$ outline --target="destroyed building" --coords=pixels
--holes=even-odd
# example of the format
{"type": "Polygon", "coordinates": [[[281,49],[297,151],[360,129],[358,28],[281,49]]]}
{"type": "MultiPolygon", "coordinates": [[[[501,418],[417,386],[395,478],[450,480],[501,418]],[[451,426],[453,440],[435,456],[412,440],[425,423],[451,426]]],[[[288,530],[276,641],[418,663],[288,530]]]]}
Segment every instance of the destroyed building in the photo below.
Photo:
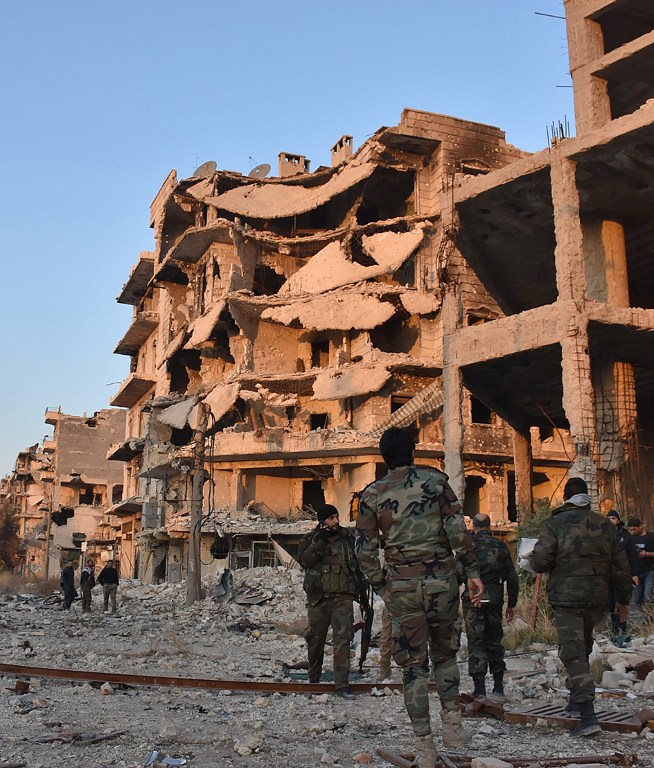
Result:
{"type": "Polygon", "coordinates": [[[354,152],[351,136],[343,136],[331,149],[331,167],[311,168],[305,156],[281,152],[277,177],[258,166],[248,177],[204,163],[192,177],[180,180],[172,170],[152,202],[150,220],[156,243],[154,252],[142,252],[117,301],[134,306],[132,323],[114,351],[131,357],[130,373],[111,403],[128,409],[126,438],[108,456],[126,462],[125,498],[112,509],[139,538],[142,578],[176,580],[185,572],[193,471],[200,455],[209,480],[204,487],[203,563],[229,560],[232,566],[275,563],[275,542],[292,551],[307,511],[326,501],[335,504],[347,521],[354,494],[385,471],[377,447],[379,435],[389,425],[411,426],[417,438],[417,461],[444,468],[467,513],[488,512],[496,525],[530,514],[535,499],[557,503],[569,468],[589,481],[595,506],[613,506],[651,518],[652,372],[652,226],[650,214],[654,185],[654,90],[651,73],[654,9],[641,0],[568,0],[566,7],[578,137],[556,130],[549,147],[531,155],[507,144],[499,128],[406,108],[397,127],[382,127],[354,152]]]}
{"type": "Polygon", "coordinates": [[[13,473],[3,482],[2,495],[9,501],[18,523],[18,534],[24,546],[21,574],[41,577],[58,575],[64,560],[71,559],[76,565],[85,553],[99,561],[113,558],[120,560],[121,530],[114,530],[114,522],[107,513],[107,509],[122,497],[123,468],[106,459],[107,449],[124,433],[126,414],[120,409],[103,409],[90,416],[67,415],[59,407],[45,410],[45,423],[53,427],[53,434],[18,454],[13,473]]]}

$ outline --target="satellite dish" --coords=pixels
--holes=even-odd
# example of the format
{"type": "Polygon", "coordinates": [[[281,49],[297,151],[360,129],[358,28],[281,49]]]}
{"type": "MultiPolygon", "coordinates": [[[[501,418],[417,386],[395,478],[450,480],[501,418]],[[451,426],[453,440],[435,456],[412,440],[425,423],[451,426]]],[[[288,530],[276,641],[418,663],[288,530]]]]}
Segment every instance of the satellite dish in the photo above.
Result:
{"type": "Polygon", "coordinates": [[[204,178],[208,177],[217,170],[217,165],[215,161],[207,161],[197,168],[192,175],[194,177],[204,178]]]}
{"type": "Polygon", "coordinates": [[[257,179],[266,177],[270,173],[271,169],[271,165],[266,163],[255,166],[249,173],[248,177],[257,179]]]}

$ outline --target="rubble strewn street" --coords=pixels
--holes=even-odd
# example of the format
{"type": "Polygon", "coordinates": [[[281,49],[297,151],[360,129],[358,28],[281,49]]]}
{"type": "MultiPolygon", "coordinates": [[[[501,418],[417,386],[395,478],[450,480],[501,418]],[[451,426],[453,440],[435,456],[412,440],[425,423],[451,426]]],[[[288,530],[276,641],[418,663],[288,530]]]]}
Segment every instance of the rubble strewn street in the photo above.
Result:
{"type": "MultiPolygon", "coordinates": [[[[32,677],[26,693],[16,691],[16,677],[3,675],[0,702],[0,765],[23,765],[32,768],[50,768],[55,765],[118,766],[122,768],[185,763],[195,768],[242,766],[389,765],[374,753],[378,746],[404,754],[413,752],[413,740],[400,692],[379,685],[372,695],[358,695],[354,701],[344,701],[329,694],[291,694],[116,686],[32,677]]],[[[286,681],[305,679],[301,670],[292,669],[305,661],[305,609],[300,572],[276,567],[234,571],[232,600],[220,602],[213,597],[218,578],[204,579],[207,597],[190,607],[185,607],[186,583],[149,585],[127,580],[120,582],[118,614],[103,613],[100,593],[95,589],[93,611],[83,615],[77,601],[69,614],[34,594],[0,594],[0,663],[54,668],[231,680],[286,681]]],[[[466,720],[474,735],[466,755],[492,758],[523,757],[539,758],[637,753],[640,766],[654,765],[654,732],[645,727],[640,735],[604,731],[592,739],[571,739],[565,731],[542,722],[512,726],[500,719],[477,718],[466,720]]],[[[654,637],[636,637],[622,650],[600,635],[594,656],[607,667],[598,696],[598,709],[636,712],[654,707],[654,672],[639,681],[633,667],[654,658],[654,637]]],[[[565,701],[565,683],[555,648],[539,645],[507,655],[507,711],[540,703],[565,701]]],[[[363,679],[353,676],[353,681],[377,681],[378,650],[369,651],[363,679]]],[[[462,692],[473,688],[465,670],[465,637],[461,653],[462,692]]],[[[439,715],[433,718],[438,747],[439,715]]],[[[393,681],[400,682],[399,670],[393,669],[393,681]]],[[[324,669],[332,668],[329,655],[324,669]]]]}

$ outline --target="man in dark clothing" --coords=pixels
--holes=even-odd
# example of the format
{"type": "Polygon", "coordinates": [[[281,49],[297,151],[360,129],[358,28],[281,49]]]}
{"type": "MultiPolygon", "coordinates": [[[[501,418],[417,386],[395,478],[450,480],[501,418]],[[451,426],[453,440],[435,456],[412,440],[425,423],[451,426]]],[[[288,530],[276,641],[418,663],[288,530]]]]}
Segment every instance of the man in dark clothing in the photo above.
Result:
{"type": "Polygon", "coordinates": [[[483,583],[485,600],[478,607],[472,606],[467,588],[463,596],[463,612],[469,652],[468,669],[474,683],[474,696],[486,696],[485,677],[489,669],[494,680],[493,697],[499,700],[505,700],[503,680],[505,670],[502,621],[504,594],[504,585],[506,584],[508,599],[506,614],[507,621],[513,621],[519,590],[519,581],[510,552],[506,544],[491,534],[489,515],[478,514],[473,517],[473,542],[481,579],[483,583]]]}
{"type": "Polygon", "coordinates": [[[632,587],[631,574],[627,557],[613,526],[604,516],[591,511],[587,485],[582,478],[569,478],[564,489],[564,505],[553,512],[551,517],[545,521],[531,558],[532,567],[536,573],[549,573],[547,588],[549,603],[553,607],[555,624],[558,636],[559,656],[567,671],[570,696],[567,712],[580,714],[580,724],[571,730],[572,736],[588,736],[601,730],[594,711],[595,686],[590,672],[589,658],[593,642],[593,627],[604,617],[611,583],[615,587],[616,601],[615,610],[622,622],[627,620],[632,587]]]}
{"type": "Polygon", "coordinates": [[[77,592],[74,586],[74,570],[72,561],[66,561],[60,575],[60,586],[64,594],[63,610],[69,610],[74,600],[77,596],[77,592]]]}
{"type": "Polygon", "coordinates": [[[94,563],[93,560],[87,560],[87,564],[82,571],[80,579],[80,587],[82,594],[82,612],[90,612],[92,600],[92,590],[95,585],[94,563]]]}
{"type": "MultiPolygon", "coordinates": [[[[634,586],[639,585],[639,580],[637,575],[640,565],[635,546],[633,541],[633,537],[627,529],[621,519],[619,514],[616,510],[612,510],[607,513],[607,518],[614,526],[620,542],[625,550],[630,567],[634,586]]],[[[616,601],[615,590],[611,584],[608,604],[611,620],[613,632],[613,642],[621,648],[625,643],[630,641],[627,631],[627,621],[621,621],[619,616],[615,611],[615,603],[616,601]]]]}
{"type": "Polygon", "coordinates": [[[108,612],[109,602],[111,598],[112,608],[112,613],[115,613],[117,609],[116,597],[117,589],[119,582],[118,572],[114,565],[114,560],[109,560],[99,575],[97,581],[103,588],[104,612],[108,612]]]}
{"type": "Polygon", "coordinates": [[[310,682],[319,682],[322,671],[325,641],[330,624],[333,632],[333,666],[336,694],[344,698],[353,698],[348,685],[350,662],[350,644],[353,638],[353,601],[366,590],[354,552],[354,535],[339,525],[339,511],[333,505],[325,504],[317,512],[318,525],[299,543],[298,560],[305,570],[304,589],[307,595],[308,621],[307,638],[310,682]]]}
{"type": "Polygon", "coordinates": [[[654,532],[648,532],[640,519],[636,517],[630,517],[627,523],[629,532],[632,536],[632,540],[636,551],[636,570],[635,574],[638,578],[633,597],[635,604],[640,606],[654,598],[654,532]]]}

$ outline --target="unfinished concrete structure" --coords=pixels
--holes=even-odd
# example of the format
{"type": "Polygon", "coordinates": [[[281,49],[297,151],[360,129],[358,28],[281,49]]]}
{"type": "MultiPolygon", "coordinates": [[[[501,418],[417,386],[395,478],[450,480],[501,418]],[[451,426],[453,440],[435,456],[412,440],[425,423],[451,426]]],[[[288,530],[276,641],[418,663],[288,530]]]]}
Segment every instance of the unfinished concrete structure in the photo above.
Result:
{"type": "Polygon", "coordinates": [[[58,574],[64,560],[71,559],[77,562],[86,551],[99,561],[111,558],[120,559],[120,534],[116,532],[107,511],[111,504],[122,497],[123,472],[121,467],[106,459],[107,450],[125,431],[125,412],[119,409],[106,409],[96,412],[90,417],[65,414],[59,409],[46,409],[45,422],[53,427],[53,435],[18,454],[14,471],[3,485],[2,492],[12,505],[19,524],[19,534],[25,545],[24,573],[42,577],[46,570],[52,576],[58,574]],[[50,559],[46,566],[46,552],[50,559]]]}
{"type": "MultiPolygon", "coordinates": [[[[462,380],[479,398],[516,426],[516,467],[520,508],[530,507],[528,428],[551,425],[571,431],[573,471],[588,479],[597,505],[604,500],[652,522],[652,361],[653,285],[654,115],[654,5],[643,0],[569,0],[565,3],[578,137],[557,137],[550,148],[456,189],[452,197],[455,238],[460,253],[475,270],[507,316],[470,329],[459,320],[445,330],[444,377],[448,394],[445,406],[448,422],[446,467],[455,478],[461,476],[458,387],[462,380]]],[[[458,287],[447,290],[445,302],[457,306],[458,287]]]]}

